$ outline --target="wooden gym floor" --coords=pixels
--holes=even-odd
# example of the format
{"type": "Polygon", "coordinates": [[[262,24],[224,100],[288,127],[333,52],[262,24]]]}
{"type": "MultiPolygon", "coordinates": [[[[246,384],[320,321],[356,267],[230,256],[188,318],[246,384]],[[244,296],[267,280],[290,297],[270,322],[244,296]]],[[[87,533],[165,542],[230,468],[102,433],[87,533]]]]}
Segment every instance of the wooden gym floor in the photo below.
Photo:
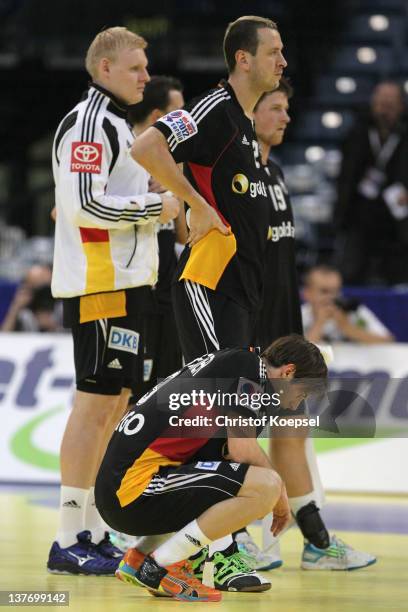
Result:
{"type": "MultiPolygon", "coordinates": [[[[213,604],[193,604],[196,611],[212,606],[225,612],[245,612],[250,605],[254,612],[269,612],[276,609],[285,612],[364,612],[368,610],[408,610],[408,499],[401,497],[330,495],[324,513],[329,528],[354,547],[370,551],[378,556],[378,562],[371,567],[351,572],[307,572],[300,569],[299,564],[302,547],[302,541],[298,530],[294,527],[283,538],[281,545],[284,567],[266,574],[272,581],[272,589],[266,593],[254,594],[224,594],[222,602],[213,604]]],[[[46,573],[45,565],[48,551],[56,530],[58,487],[13,487],[8,485],[0,487],[0,590],[68,590],[70,594],[69,610],[73,612],[138,612],[148,607],[156,612],[163,612],[183,604],[167,599],[155,599],[143,591],[120,582],[114,578],[57,576],[46,573]]],[[[261,539],[260,528],[255,526],[251,529],[256,539],[261,539]]]]}

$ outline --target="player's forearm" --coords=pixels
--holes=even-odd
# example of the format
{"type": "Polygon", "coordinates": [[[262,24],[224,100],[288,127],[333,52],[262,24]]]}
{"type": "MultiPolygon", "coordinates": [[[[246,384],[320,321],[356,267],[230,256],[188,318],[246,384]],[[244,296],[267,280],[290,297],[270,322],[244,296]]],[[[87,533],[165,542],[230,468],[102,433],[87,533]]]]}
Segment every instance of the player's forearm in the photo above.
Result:
{"type": "Polygon", "coordinates": [[[18,315],[20,308],[12,304],[9,309],[0,328],[0,331],[7,332],[14,331],[18,315]]]}
{"type": "Polygon", "coordinates": [[[168,147],[167,142],[162,134],[155,128],[149,128],[135,139],[131,152],[133,158],[149,172],[162,185],[176,196],[187,203],[192,209],[204,206],[206,202],[183,175],[170,153],[168,147]]]}
{"type": "Polygon", "coordinates": [[[372,333],[360,328],[357,326],[350,323],[345,328],[343,332],[349,340],[362,343],[369,344],[388,343],[393,341],[393,337],[391,335],[387,336],[382,336],[378,334],[372,333]]]}

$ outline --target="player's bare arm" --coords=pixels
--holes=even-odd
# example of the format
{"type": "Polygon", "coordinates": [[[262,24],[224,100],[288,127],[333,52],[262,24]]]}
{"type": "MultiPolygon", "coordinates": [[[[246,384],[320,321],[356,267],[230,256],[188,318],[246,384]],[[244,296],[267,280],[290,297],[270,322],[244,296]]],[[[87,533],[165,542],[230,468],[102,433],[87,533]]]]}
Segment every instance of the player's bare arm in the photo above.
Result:
{"type": "Polygon", "coordinates": [[[188,242],[192,247],[211,230],[216,229],[227,236],[230,230],[222,222],[220,218],[214,210],[192,186],[179,169],[169,151],[166,139],[156,128],[151,127],[136,138],[131,151],[132,157],[139,163],[164,186],[189,205],[191,209],[189,238],[188,242]]]}
{"type": "MultiPolygon", "coordinates": [[[[228,459],[235,462],[244,463],[260,467],[264,467],[272,469],[272,465],[268,457],[259,445],[257,441],[256,434],[254,433],[253,437],[234,437],[238,435],[235,429],[233,435],[229,435],[228,440],[228,459]]],[[[229,434],[233,432],[230,430],[229,434]]]]}

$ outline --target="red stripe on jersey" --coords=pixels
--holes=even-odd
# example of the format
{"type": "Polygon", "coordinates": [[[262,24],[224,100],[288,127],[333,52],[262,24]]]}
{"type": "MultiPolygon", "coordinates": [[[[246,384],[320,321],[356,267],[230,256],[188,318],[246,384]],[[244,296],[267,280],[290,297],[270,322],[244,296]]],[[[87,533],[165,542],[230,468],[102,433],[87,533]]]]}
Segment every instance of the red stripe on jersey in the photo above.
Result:
{"type": "Polygon", "coordinates": [[[92,228],[87,228],[79,227],[82,243],[93,242],[109,242],[109,232],[108,230],[92,228]]]}
{"type": "Polygon", "coordinates": [[[205,200],[215,209],[225,225],[229,226],[228,222],[221,213],[218,208],[212,188],[212,175],[213,167],[205,166],[189,162],[188,164],[197,185],[198,190],[205,200]]]}
{"type": "MultiPolygon", "coordinates": [[[[218,409],[215,405],[210,415],[214,418],[212,424],[206,426],[205,435],[203,432],[200,438],[191,437],[195,427],[184,425],[177,426],[176,432],[174,427],[168,427],[162,432],[162,436],[156,439],[149,445],[149,449],[156,452],[172,461],[179,461],[185,464],[190,458],[194,456],[199,449],[205,445],[208,441],[221,428],[215,422],[215,416],[220,414],[218,409]],[[165,437],[174,432],[181,436],[179,437],[165,437]]],[[[195,416],[206,415],[206,402],[188,407],[183,413],[183,418],[194,418],[195,416]]]]}
{"type": "Polygon", "coordinates": [[[186,463],[188,459],[195,455],[198,450],[207,443],[208,438],[201,438],[197,439],[191,438],[157,438],[153,443],[149,445],[150,449],[173,461],[179,461],[182,463],[186,463]]]}

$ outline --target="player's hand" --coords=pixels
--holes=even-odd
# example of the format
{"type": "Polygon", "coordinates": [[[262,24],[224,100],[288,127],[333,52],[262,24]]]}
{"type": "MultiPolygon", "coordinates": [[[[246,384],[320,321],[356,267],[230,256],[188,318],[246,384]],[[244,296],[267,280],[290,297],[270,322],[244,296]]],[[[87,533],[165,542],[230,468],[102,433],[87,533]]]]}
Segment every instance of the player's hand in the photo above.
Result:
{"type": "Polygon", "coordinates": [[[213,229],[216,229],[225,235],[230,234],[230,230],[221,220],[219,216],[213,208],[207,204],[198,208],[190,209],[189,220],[188,220],[190,228],[187,243],[190,247],[195,245],[196,243],[213,229]]]}
{"type": "Polygon", "coordinates": [[[348,328],[349,328],[350,322],[347,313],[335,306],[333,309],[333,312],[332,317],[335,321],[340,330],[344,333],[346,333],[348,328]]]}
{"type": "Polygon", "coordinates": [[[334,318],[335,311],[336,307],[333,303],[329,303],[324,305],[318,306],[316,310],[316,323],[321,326],[322,326],[328,321],[334,318]]]}
{"type": "Polygon", "coordinates": [[[276,537],[283,531],[285,527],[289,524],[291,515],[286,488],[283,482],[282,483],[281,495],[273,509],[273,521],[270,529],[273,535],[276,537]]]}
{"type": "Polygon", "coordinates": [[[162,210],[160,215],[158,219],[159,222],[164,224],[176,218],[179,213],[180,207],[180,203],[178,199],[173,196],[169,196],[163,195],[162,198],[162,210]]]}

